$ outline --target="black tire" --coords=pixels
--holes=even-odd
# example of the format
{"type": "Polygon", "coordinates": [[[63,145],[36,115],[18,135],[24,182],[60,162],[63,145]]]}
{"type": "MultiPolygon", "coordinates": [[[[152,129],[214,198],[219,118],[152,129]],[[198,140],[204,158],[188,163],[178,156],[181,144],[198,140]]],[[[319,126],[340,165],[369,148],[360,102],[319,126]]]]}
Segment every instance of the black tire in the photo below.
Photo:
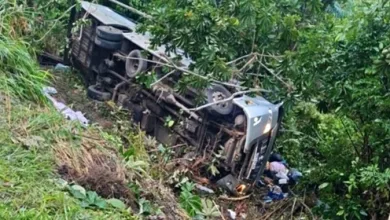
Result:
{"type": "Polygon", "coordinates": [[[97,36],[95,38],[95,44],[100,47],[105,49],[112,50],[116,50],[121,48],[121,42],[109,41],[101,38],[97,36]]]}
{"type": "Polygon", "coordinates": [[[102,91],[101,90],[97,85],[92,85],[88,87],[87,94],[89,98],[99,101],[107,101],[111,99],[111,93],[102,91]]]}
{"type": "Polygon", "coordinates": [[[123,38],[123,31],[118,29],[111,26],[98,26],[96,29],[96,34],[99,38],[110,41],[120,42],[123,38]]]}
{"type": "MultiPolygon", "coordinates": [[[[215,101],[222,100],[228,98],[232,95],[226,88],[220,85],[216,84],[214,84],[206,90],[207,99],[208,103],[214,103],[215,101]]],[[[218,104],[213,105],[209,107],[210,112],[215,112],[222,115],[226,115],[230,114],[233,110],[233,104],[232,100],[218,104]]]]}
{"type": "Polygon", "coordinates": [[[146,60],[142,60],[140,59],[145,59],[147,58],[143,56],[140,50],[134,50],[130,52],[127,59],[126,60],[126,73],[128,77],[133,78],[137,75],[142,72],[145,72],[147,69],[148,62],[146,60]],[[135,59],[130,59],[132,58],[137,58],[135,59]]]}

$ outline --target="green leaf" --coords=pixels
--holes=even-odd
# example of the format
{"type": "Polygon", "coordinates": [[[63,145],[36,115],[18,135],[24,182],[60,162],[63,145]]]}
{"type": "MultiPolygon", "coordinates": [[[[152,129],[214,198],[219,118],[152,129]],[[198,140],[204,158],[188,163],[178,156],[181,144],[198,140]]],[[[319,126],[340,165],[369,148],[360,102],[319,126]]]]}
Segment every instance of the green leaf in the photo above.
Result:
{"type": "Polygon", "coordinates": [[[168,127],[171,128],[173,126],[175,122],[172,120],[171,119],[168,123],[168,127]]]}
{"type": "Polygon", "coordinates": [[[167,150],[166,149],[163,144],[159,144],[157,148],[159,152],[163,153],[167,150]]]}
{"type": "Polygon", "coordinates": [[[58,187],[62,189],[66,189],[67,185],[68,187],[68,182],[65,180],[60,178],[60,179],[57,180],[56,183],[58,187]]]}
{"type": "Polygon", "coordinates": [[[338,216],[342,216],[344,214],[344,210],[341,210],[337,212],[336,215],[338,216]]]}
{"type": "Polygon", "coordinates": [[[364,216],[368,216],[368,215],[363,209],[362,211],[361,209],[360,214],[364,216]]]}
{"type": "Polygon", "coordinates": [[[215,205],[212,200],[207,199],[203,199],[201,200],[202,204],[202,212],[200,213],[199,214],[205,217],[210,218],[215,217],[219,217],[221,214],[219,210],[218,206],[215,205]]]}
{"type": "Polygon", "coordinates": [[[88,191],[87,194],[86,198],[88,202],[92,204],[97,200],[98,196],[96,192],[94,191],[88,191]]]}
{"type": "Polygon", "coordinates": [[[139,213],[144,215],[148,215],[152,213],[153,208],[150,201],[147,200],[143,198],[141,198],[138,203],[139,203],[140,209],[139,213]]]}
{"type": "Polygon", "coordinates": [[[81,199],[85,199],[86,197],[86,190],[81,186],[77,185],[73,185],[71,186],[70,187],[70,191],[72,195],[76,198],[81,199]]]}
{"type": "Polygon", "coordinates": [[[324,184],[323,182],[320,186],[319,184],[319,189],[327,188],[326,187],[330,184],[326,182],[324,184]]]}
{"type": "Polygon", "coordinates": [[[135,154],[135,148],[132,146],[124,152],[123,155],[124,158],[127,159],[131,156],[134,156],[135,154]]]}
{"type": "Polygon", "coordinates": [[[90,206],[90,204],[86,201],[82,201],[80,205],[81,207],[86,208],[90,206]]]}
{"type": "Polygon", "coordinates": [[[215,176],[219,174],[219,171],[217,167],[213,164],[212,163],[209,167],[209,169],[212,175],[215,176]]]}
{"type": "Polygon", "coordinates": [[[106,200],[106,202],[116,208],[121,209],[126,209],[126,206],[121,200],[113,198],[111,199],[106,200]]]}
{"type": "Polygon", "coordinates": [[[96,206],[100,208],[101,209],[105,209],[106,208],[106,204],[107,204],[105,200],[100,198],[93,204],[96,206]]]}

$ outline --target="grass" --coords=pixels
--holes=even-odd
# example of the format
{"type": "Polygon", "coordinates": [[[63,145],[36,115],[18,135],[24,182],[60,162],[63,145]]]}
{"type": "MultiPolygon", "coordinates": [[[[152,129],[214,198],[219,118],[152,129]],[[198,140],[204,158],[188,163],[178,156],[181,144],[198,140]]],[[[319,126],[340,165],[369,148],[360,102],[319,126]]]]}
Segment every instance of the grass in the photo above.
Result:
{"type": "Polygon", "coordinates": [[[28,45],[20,41],[10,39],[4,36],[0,37],[0,81],[2,82],[0,85],[0,89],[21,98],[28,99],[40,102],[44,102],[44,98],[41,93],[42,88],[44,84],[47,84],[48,80],[48,76],[47,72],[40,70],[38,65],[35,60],[28,51],[28,45]]]}
{"type": "MultiPolygon", "coordinates": [[[[160,209],[165,213],[168,219],[187,219],[187,215],[181,210],[171,189],[147,175],[143,167],[149,167],[149,157],[145,150],[143,133],[130,132],[130,127],[125,123],[108,133],[95,126],[84,129],[79,124],[64,120],[62,115],[49,105],[41,91],[44,86],[50,84],[52,79],[48,72],[41,70],[33,54],[36,48],[27,43],[26,39],[31,43],[35,39],[28,39],[39,29],[34,24],[32,9],[17,5],[15,1],[6,0],[0,3],[0,141],[0,219],[132,219],[143,218],[147,215],[160,215],[160,209]],[[99,206],[84,206],[85,202],[95,203],[75,195],[74,184],[81,185],[89,193],[97,193],[100,199],[116,198],[122,200],[126,205],[126,210],[115,205],[99,206]],[[125,159],[119,152],[125,151],[130,147],[134,149],[134,156],[125,159]],[[129,146],[124,147],[123,139],[127,140],[129,146]],[[138,188],[136,196],[131,187],[138,188]]],[[[67,83],[64,90],[72,90],[73,86],[67,83]]]]}
{"type": "MultiPolygon", "coordinates": [[[[185,216],[180,209],[172,192],[140,171],[139,161],[141,157],[149,162],[145,152],[142,133],[126,138],[133,143],[131,145],[137,153],[137,160],[125,160],[118,151],[125,148],[121,140],[125,136],[124,132],[129,131],[128,126],[121,126],[121,132],[117,134],[103,132],[99,127],[91,126],[86,129],[76,123],[65,120],[62,115],[49,105],[41,91],[44,86],[50,83],[48,73],[41,70],[34,57],[30,55],[31,50],[26,43],[18,38],[5,35],[0,35],[0,108],[0,219],[134,219],[139,217],[143,218],[145,211],[140,212],[139,207],[149,203],[148,208],[155,207],[161,207],[168,203],[165,213],[178,219],[174,216],[185,216]],[[112,205],[98,207],[93,205],[85,208],[84,203],[91,200],[82,200],[67,188],[74,184],[77,184],[105,199],[115,198],[120,199],[125,203],[126,209],[121,209],[112,205]],[[136,198],[130,186],[138,185],[140,189],[136,198]],[[150,200],[156,199],[156,204],[145,199],[146,194],[150,200]],[[67,181],[66,187],[60,184],[67,181]]],[[[2,29],[0,33],[4,31],[5,23],[0,22],[2,29]]],[[[68,86],[65,90],[72,90],[68,86]]],[[[0,14],[5,12],[0,9],[0,14]]],[[[148,165],[146,161],[141,163],[148,165]]]]}
{"type": "Polygon", "coordinates": [[[10,120],[5,117],[0,117],[0,138],[2,145],[0,149],[0,219],[121,219],[132,218],[130,214],[108,209],[103,211],[81,208],[80,202],[56,184],[60,178],[55,169],[56,165],[55,156],[53,148],[56,142],[61,141],[70,145],[79,143],[74,136],[75,132],[81,134],[86,132],[73,123],[64,121],[61,116],[50,108],[43,107],[39,107],[31,103],[29,105],[21,104],[17,101],[12,102],[12,111],[7,110],[7,102],[10,103],[10,97],[6,97],[0,104],[0,111],[1,115],[8,115],[10,120]]]}

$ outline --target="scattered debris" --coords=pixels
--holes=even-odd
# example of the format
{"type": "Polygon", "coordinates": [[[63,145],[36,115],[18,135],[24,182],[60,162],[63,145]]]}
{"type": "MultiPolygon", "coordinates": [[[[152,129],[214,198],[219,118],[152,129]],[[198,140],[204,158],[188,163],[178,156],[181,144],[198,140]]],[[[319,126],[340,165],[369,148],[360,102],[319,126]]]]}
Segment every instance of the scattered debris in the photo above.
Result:
{"type": "Polygon", "coordinates": [[[201,191],[211,194],[212,194],[216,193],[211,189],[207,187],[203,186],[199,184],[194,185],[197,187],[195,188],[197,188],[201,191]]]}
{"type": "Polygon", "coordinates": [[[235,220],[237,216],[236,212],[230,209],[226,210],[228,211],[231,219],[234,220],[235,220]]]}
{"type": "Polygon", "coordinates": [[[302,176],[302,173],[297,170],[293,168],[289,169],[288,165],[281,155],[275,153],[270,156],[270,159],[266,166],[264,181],[259,181],[259,185],[266,185],[269,187],[269,191],[267,195],[263,200],[265,203],[269,203],[275,200],[281,200],[288,197],[288,186],[297,184],[299,180],[302,176]]]}
{"type": "Polygon", "coordinates": [[[43,90],[44,95],[52,102],[54,106],[57,110],[58,111],[64,115],[66,119],[74,121],[74,120],[78,120],[83,126],[88,126],[89,122],[90,121],[86,118],[85,117],[83,113],[79,111],[75,111],[71,109],[63,103],[61,102],[59,102],[53,97],[51,95],[57,94],[57,90],[55,88],[51,87],[44,87],[43,90]]]}
{"type": "Polygon", "coordinates": [[[270,202],[274,200],[281,200],[285,198],[285,195],[280,187],[276,185],[272,185],[274,186],[270,186],[270,189],[267,196],[264,200],[266,203],[270,202]]]}
{"type": "Polygon", "coordinates": [[[288,174],[289,179],[290,183],[290,184],[294,185],[298,183],[299,179],[303,176],[302,173],[297,170],[298,169],[292,168],[288,174]]]}
{"type": "Polygon", "coordinates": [[[223,200],[232,201],[239,201],[247,199],[251,197],[252,195],[253,194],[248,194],[250,195],[246,195],[241,197],[228,197],[224,195],[219,197],[219,199],[223,200]]]}
{"type": "Polygon", "coordinates": [[[230,174],[226,176],[217,181],[217,185],[227,190],[231,193],[235,195],[238,195],[238,193],[236,189],[237,186],[239,186],[239,184],[238,180],[230,174]]]}
{"type": "MultiPolygon", "coordinates": [[[[287,174],[287,183],[279,180],[278,175],[274,172],[272,177],[270,170],[264,174],[265,178],[261,178],[258,182],[264,181],[263,187],[255,188],[251,195],[235,194],[220,195],[214,186],[210,188],[211,180],[203,176],[199,170],[199,164],[202,164],[202,158],[196,158],[195,153],[188,153],[182,158],[176,158],[168,161],[163,170],[172,173],[176,170],[185,168],[190,169],[195,163],[194,171],[186,174],[190,180],[196,183],[195,187],[205,196],[217,199],[216,202],[221,207],[220,210],[222,219],[276,219],[288,213],[287,220],[290,216],[290,212],[294,212],[294,216],[298,216],[302,209],[306,214],[306,210],[298,198],[286,198],[287,194],[283,193],[284,199],[280,200],[269,198],[269,204],[262,199],[269,194],[268,189],[270,185],[283,190],[282,185],[288,186],[296,184],[302,175],[298,170],[289,167],[287,163],[283,159],[281,155],[276,154],[272,154],[268,164],[272,166],[273,171],[282,171],[281,174],[287,174]],[[239,208],[240,204],[244,204],[244,208],[239,208]],[[292,203],[296,199],[296,205],[292,203]]],[[[136,183],[142,191],[141,196],[154,203],[160,208],[164,215],[154,214],[147,219],[189,219],[185,211],[181,209],[180,204],[171,187],[163,186],[161,181],[130,174],[132,177],[126,176],[125,181],[121,176],[122,169],[117,170],[112,174],[120,172],[118,178],[124,180],[119,185],[132,183],[136,183]]],[[[59,96],[55,95],[53,97],[65,103],[76,103],[77,109],[82,109],[81,111],[86,112],[90,120],[97,121],[105,119],[105,116],[100,114],[102,109],[96,107],[95,103],[88,101],[88,99],[82,99],[82,91],[78,92],[76,96],[74,91],[68,90],[68,84],[59,84],[54,85],[59,92],[59,96]],[[77,105],[82,102],[82,106],[77,105]]],[[[108,172],[99,170],[90,172],[84,180],[77,178],[73,180],[66,178],[66,175],[73,174],[78,169],[83,172],[87,170],[77,168],[71,170],[69,166],[63,166],[59,171],[63,178],[72,182],[74,181],[90,190],[94,191],[103,196],[101,183],[105,183],[115,188],[115,182],[109,183],[103,179],[111,178],[111,173],[102,179],[97,178],[90,179],[91,174],[94,176],[108,172]],[[91,187],[92,184],[101,187],[91,187]]],[[[146,147],[148,154],[153,153],[161,153],[154,138],[142,136],[139,140],[142,145],[146,147]]],[[[223,184],[228,185],[231,190],[236,191],[240,184],[231,179],[227,178],[223,184]]],[[[64,79],[65,74],[58,74],[60,83],[70,79],[64,79]]],[[[128,205],[132,206],[129,202],[130,198],[120,198],[128,205]]],[[[135,210],[142,209],[139,204],[135,204],[135,210]]],[[[95,150],[86,144],[88,151],[95,150]]],[[[269,190],[274,194],[278,190],[269,190]]],[[[176,146],[168,148],[176,149],[176,146]]]]}
{"type": "Polygon", "coordinates": [[[70,71],[71,68],[69,66],[61,64],[62,63],[58,63],[54,68],[55,71],[66,72],[70,71]]]}
{"type": "Polygon", "coordinates": [[[245,213],[240,213],[240,212],[236,210],[236,211],[229,209],[227,209],[227,210],[229,214],[229,219],[234,220],[236,219],[243,220],[247,218],[247,214],[245,213]]]}

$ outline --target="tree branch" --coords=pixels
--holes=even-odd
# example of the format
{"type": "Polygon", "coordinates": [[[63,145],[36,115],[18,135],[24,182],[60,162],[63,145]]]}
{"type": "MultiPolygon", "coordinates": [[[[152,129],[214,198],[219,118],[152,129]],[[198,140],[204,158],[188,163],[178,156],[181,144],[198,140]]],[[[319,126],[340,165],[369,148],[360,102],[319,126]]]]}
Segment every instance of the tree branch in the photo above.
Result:
{"type": "Polygon", "coordinates": [[[274,71],[270,69],[265,65],[261,62],[258,63],[262,66],[277,79],[281,82],[289,89],[294,89],[294,87],[290,84],[284,81],[279,75],[274,73],[274,71]]]}
{"type": "Polygon", "coordinates": [[[210,103],[194,108],[188,110],[193,111],[198,111],[211,106],[222,103],[232,100],[235,97],[239,95],[241,95],[253,92],[270,92],[269,90],[259,89],[249,89],[251,90],[241,91],[234,93],[228,98],[211,103],[210,103]]]}
{"type": "Polygon", "coordinates": [[[171,75],[177,71],[175,70],[174,70],[170,72],[165,75],[150,85],[152,87],[162,81],[166,78],[170,76],[171,75]]]}
{"type": "Polygon", "coordinates": [[[215,83],[220,84],[231,87],[242,89],[247,89],[247,87],[245,87],[233,84],[220,81],[206,77],[186,69],[179,67],[175,64],[169,61],[168,59],[164,58],[165,61],[169,62],[169,64],[156,61],[148,59],[142,58],[132,57],[124,56],[118,53],[116,53],[115,56],[120,57],[126,59],[137,60],[141,60],[156,64],[176,69],[182,72],[196,76],[205,80],[207,80],[215,83]]]}
{"type": "Polygon", "coordinates": [[[251,53],[246,55],[245,55],[235,59],[226,63],[228,65],[232,64],[236,62],[251,56],[255,56],[257,54],[253,53],[251,53]]]}
{"type": "Polygon", "coordinates": [[[240,68],[239,72],[243,72],[241,71],[245,70],[246,67],[254,62],[257,58],[257,56],[252,57],[247,63],[246,62],[242,68],[240,68]]]}
{"type": "Polygon", "coordinates": [[[218,197],[218,199],[230,201],[239,201],[247,199],[251,197],[252,195],[253,194],[248,194],[250,195],[246,195],[241,197],[232,197],[222,196],[218,197]]]}
{"type": "Polygon", "coordinates": [[[345,130],[349,138],[354,149],[357,156],[360,156],[361,155],[358,150],[357,146],[354,142],[352,138],[352,137],[347,129],[347,128],[343,120],[341,118],[339,119],[345,130]]]}
{"type": "Polygon", "coordinates": [[[116,0],[109,0],[109,1],[114,3],[129,10],[129,11],[139,15],[143,17],[151,20],[152,18],[153,20],[153,17],[147,14],[132,7],[130,7],[130,6],[116,0]]]}

